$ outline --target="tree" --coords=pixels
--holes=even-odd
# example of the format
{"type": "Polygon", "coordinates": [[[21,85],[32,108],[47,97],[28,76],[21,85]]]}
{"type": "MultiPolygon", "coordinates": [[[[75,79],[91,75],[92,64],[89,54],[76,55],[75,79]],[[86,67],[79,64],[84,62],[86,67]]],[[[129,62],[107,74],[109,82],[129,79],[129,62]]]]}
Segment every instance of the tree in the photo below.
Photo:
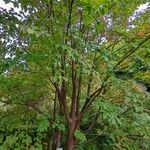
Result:
{"type": "MultiPolygon", "coordinates": [[[[125,82],[123,89],[129,81],[120,82],[118,75],[122,72],[130,72],[132,67],[136,68],[131,71],[139,70],[136,55],[146,48],[150,37],[149,34],[139,32],[140,28],[147,23],[147,14],[143,13],[134,24],[135,28],[129,28],[129,18],[140,4],[146,2],[136,0],[128,2],[117,0],[113,1],[91,0],[72,0],[66,1],[62,0],[58,1],[44,1],[32,0],[31,2],[24,0],[20,0],[20,4],[23,11],[27,10],[29,14],[24,20],[18,20],[19,27],[15,27],[15,32],[17,36],[13,39],[17,44],[14,49],[10,48],[15,58],[6,61],[5,56],[7,49],[3,52],[3,56],[1,62],[2,66],[1,87],[3,103],[14,103],[24,105],[38,112],[48,119],[49,125],[54,127],[55,142],[55,147],[60,147],[63,137],[66,137],[65,150],[71,150],[75,149],[77,142],[85,140],[84,127],[83,123],[86,115],[91,113],[94,119],[86,129],[87,133],[96,125],[101,114],[103,103],[110,89],[117,83],[122,84],[125,82]],[[60,126],[61,119],[65,125],[66,133],[60,126]],[[27,43],[25,47],[20,41],[27,43]],[[49,112],[54,115],[48,116],[49,112]],[[18,43],[22,44],[19,47],[18,43]],[[4,70],[6,71],[4,75],[4,70]]],[[[108,109],[111,114],[111,102],[107,102],[108,109]]],[[[1,46],[8,47],[7,43],[2,42],[1,46]]],[[[117,103],[125,106],[125,102],[117,103]]],[[[114,114],[116,121],[118,117],[114,114]]],[[[9,15],[15,16],[12,12],[9,15]]],[[[2,20],[6,20],[5,15],[2,20]]],[[[105,111],[106,119],[108,117],[105,111]]],[[[18,5],[18,2],[13,3],[18,5]]],[[[4,23],[4,25],[9,22],[4,23]]],[[[7,30],[12,31],[12,29],[7,30]]]]}

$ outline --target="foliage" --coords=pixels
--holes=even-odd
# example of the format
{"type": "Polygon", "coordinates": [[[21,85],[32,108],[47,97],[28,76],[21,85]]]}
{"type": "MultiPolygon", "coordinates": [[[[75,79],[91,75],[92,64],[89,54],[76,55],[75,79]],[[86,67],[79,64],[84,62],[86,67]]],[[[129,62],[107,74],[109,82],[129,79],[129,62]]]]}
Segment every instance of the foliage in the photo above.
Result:
{"type": "Polygon", "coordinates": [[[149,47],[148,43],[150,36],[148,32],[149,28],[148,15],[148,9],[140,13],[137,12],[136,8],[147,1],[132,0],[128,1],[120,0],[70,0],[66,1],[62,0],[57,1],[51,0],[30,0],[32,1],[24,0],[15,1],[5,0],[6,3],[13,3],[14,7],[20,9],[20,13],[15,12],[12,8],[10,11],[0,8],[1,17],[0,32],[2,40],[0,42],[0,106],[1,116],[0,127],[1,131],[0,140],[0,149],[28,149],[35,150],[55,148],[60,146],[64,147],[68,150],[79,149],[87,149],[92,150],[101,149],[136,150],[141,149],[146,150],[150,149],[149,139],[150,141],[150,116],[149,112],[150,100],[150,96],[145,86],[150,85],[149,47]]]}

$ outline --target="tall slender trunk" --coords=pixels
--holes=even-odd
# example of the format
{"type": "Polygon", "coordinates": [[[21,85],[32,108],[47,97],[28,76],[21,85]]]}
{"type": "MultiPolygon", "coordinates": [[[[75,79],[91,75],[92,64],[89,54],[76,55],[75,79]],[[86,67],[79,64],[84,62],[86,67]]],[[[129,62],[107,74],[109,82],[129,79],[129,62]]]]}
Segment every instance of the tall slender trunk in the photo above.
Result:
{"type": "Polygon", "coordinates": [[[74,132],[80,128],[80,126],[81,120],[79,119],[80,120],[74,119],[73,118],[71,122],[69,122],[67,137],[66,145],[65,150],[75,150],[77,140],[76,142],[76,140],[74,136],[74,132]]]}
{"type": "Polygon", "coordinates": [[[47,150],[52,150],[53,144],[53,138],[51,136],[48,140],[47,145],[47,150]]]}
{"type": "Polygon", "coordinates": [[[76,141],[74,135],[76,122],[72,121],[74,122],[69,123],[69,126],[67,136],[66,146],[66,150],[74,150],[75,148],[76,141]]]}
{"type": "Polygon", "coordinates": [[[60,148],[61,146],[61,133],[59,129],[58,129],[56,137],[56,148],[60,148]]]}

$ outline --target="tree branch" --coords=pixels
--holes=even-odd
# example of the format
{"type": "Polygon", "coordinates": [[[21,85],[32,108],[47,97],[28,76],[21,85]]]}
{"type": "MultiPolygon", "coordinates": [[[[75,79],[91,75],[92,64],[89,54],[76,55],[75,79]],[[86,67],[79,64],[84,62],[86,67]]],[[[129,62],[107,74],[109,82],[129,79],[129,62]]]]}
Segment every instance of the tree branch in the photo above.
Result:
{"type": "Polygon", "coordinates": [[[131,48],[128,53],[124,55],[120,61],[115,65],[114,69],[117,67],[125,60],[137,50],[147,41],[150,39],[150,36],[148,36],[148,37],[143,40],[143,41],[139,43],[137,47],[132,50],[131,48]]]}

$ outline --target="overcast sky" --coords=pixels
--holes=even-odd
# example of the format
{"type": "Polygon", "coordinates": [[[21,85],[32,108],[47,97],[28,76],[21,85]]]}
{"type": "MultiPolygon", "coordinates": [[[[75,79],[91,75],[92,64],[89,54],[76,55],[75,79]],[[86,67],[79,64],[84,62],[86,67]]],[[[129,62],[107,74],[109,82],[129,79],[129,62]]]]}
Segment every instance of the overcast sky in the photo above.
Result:
{"type": "MultiPolygon", "coordinates": [[[[14,8],[12,3],[10,3],[4,4],[6,3],[2,0],[0,0],[0,7],[1,7],[8,10],[11,8],[14,8]]],[[[17,8],[15,8],[15,11],[17,12],[21,11],[17,8]]]]}

